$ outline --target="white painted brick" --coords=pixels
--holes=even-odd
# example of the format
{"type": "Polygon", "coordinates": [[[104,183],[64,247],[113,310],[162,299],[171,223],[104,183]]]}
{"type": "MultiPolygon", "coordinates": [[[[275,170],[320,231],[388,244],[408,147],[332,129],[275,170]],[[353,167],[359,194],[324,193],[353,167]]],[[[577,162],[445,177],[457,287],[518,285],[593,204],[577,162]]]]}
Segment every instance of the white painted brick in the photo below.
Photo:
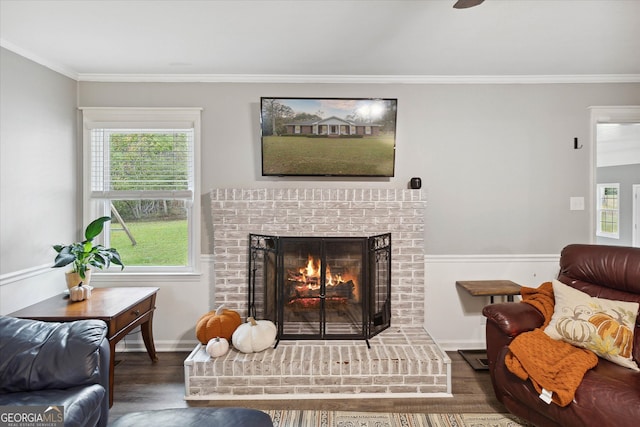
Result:
{"type": "MultiPolygon", "coordinates": [[[[215,189],[210,193],[214,232],[215,283],[214,288],[216,299],[236,302],[240,305],[246,304],[246,298],[236,295],[223,296],[228,290],[217,286],[232,284],[239,286],[241,295],[244,291],[241,281],[246,278],[247,247],[249,232],[300,236],[314,233],[325,236],[344,235],[354,236],[392,232],[392,243],[394,248],[392,270],[392,284],[415,288],[411,290],[392,290],[392,306],[405,301],[411,293],[417,298],[424,298],[424,250],[424,210],[426,206],[422,192],[414,190],[372,189],[294,189],[215,189]],[[219,274],[234,269],[241,270],[238,274],[219,274]],[[413,270],[409,277],[405,277],[408,270],[413,270]],[[407,283],[408,278],[413,278],[415,282],[407,283]]],[[[404,313],[401,305],[399,310],[394,308],[394,323],[406,324],[408,318],[413,322],[422,323],[423,313],[404,313]]]]}

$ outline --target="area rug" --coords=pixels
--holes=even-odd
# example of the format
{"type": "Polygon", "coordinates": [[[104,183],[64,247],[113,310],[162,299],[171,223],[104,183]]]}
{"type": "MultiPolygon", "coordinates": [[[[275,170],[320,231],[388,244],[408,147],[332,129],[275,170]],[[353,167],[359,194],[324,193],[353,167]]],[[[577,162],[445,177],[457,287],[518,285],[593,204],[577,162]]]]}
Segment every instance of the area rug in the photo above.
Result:
{"type": "Polygon", "coordinates": [[[308,411],[286,410],[267,410],[266,413],[270,415],[273,421],[274,427],[511,427],[528,426],[528,424],[509,414],[426,414],[392,413],[347,412],[337,411],[308,411]]]}

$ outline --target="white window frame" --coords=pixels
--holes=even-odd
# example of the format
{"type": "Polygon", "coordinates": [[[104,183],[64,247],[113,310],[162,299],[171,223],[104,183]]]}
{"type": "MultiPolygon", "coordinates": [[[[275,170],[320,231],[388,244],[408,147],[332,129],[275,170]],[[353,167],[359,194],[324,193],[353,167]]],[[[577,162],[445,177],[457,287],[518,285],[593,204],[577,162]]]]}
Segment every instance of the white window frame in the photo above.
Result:
{"type": "MultiPolygon", "coordinates": [[[[196,277],[200,275],[201,216],[200,199],[201,177],[200,165],[201,151],[201,108],[99,108],[81,107],[83,123],[83,220],[86,225],[94,218],[104,215],[112,216],[105,203],[92,197],[91,180],[91,130],[108,128],[119,129],[193,129],[193,154],[194,158],[193,169],[193,194],[191,207],[188,211],[188,258],[186,266],[128,266],[125,259],[125,270],[113,268],[96,274],[109,276],[109,280],[119,280],[128,281],[133,277],[144,276],[148,279],[169,281],[175,275],[196,277]]],[[[108,232],[99,237],[108,236],[108,232]]]]}
{"type": "Polygon", "coordinates": [[[596,186],[596,236],[615,239],[620,239],[620,213],[619,209],[621,200],[620,187],[620,183],[598,183],[596,186]],[[601,227],[602,224],[601,219],[601,213],[606,210],[607,211],[615,211],[617,227],[617,233],[603,231],[601,227]],[[617,209],[603,209],[601,203],[603,193],[608,188],[615,188],[617,191],[617,209]]]}

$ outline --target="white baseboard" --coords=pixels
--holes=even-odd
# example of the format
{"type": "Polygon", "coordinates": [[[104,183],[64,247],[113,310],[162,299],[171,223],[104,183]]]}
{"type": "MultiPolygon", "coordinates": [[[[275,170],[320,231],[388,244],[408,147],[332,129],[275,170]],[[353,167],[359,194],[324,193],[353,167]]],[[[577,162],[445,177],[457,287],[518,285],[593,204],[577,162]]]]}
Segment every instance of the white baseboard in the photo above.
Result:
{"type": "Polygon", "coordinates": [[[441,348],[445,351],[470,350],[481,349],[485,349],[485,341],[461,340],[439,340],[438,343],[441,348]]]}
{"type": "MultiPolygon", "coordinates": [[[[157,352],[190,352],[200,343],[196,340],[179,341],[167,340],[154,340],[155,347],[157,352]]],[[[116,352],[146,352],[146,348],[142,340],[125,338],[116,345],[116,352]]]]}

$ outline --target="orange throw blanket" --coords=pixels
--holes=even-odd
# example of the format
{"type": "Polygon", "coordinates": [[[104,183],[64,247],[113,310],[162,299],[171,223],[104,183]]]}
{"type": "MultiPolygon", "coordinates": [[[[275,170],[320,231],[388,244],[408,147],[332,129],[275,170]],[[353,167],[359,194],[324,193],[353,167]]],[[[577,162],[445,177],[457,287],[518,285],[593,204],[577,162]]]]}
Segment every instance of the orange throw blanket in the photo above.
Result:
{"type": "Polygon", "coordinates": [[[523,287],[521,293],[523,302],[528,303],[539,309],[545,317],[545,321],[542,327],[519,335],[509,344],[509,351],[505,357],[505,364],[509,370],[522,380],[530,379],[537,392],[541,394],[544,389],[552,393],[552,401],[561,406],[566,406],[573,401],[576,390],[580,384],[586,372],[597,365],[598,357],[591,351],[576,347],[568,343],[550,338],[543,330],[552,318],[554,305],[553,290],[550,282],[546,282],[538,288],[531,288],[523,287]]]}
{"type": "Polygon", "coordinates": [[[550,282],[545,282],[537,288],[521,287],[522,302],[528,303],[540,311],[543,315],[545,320],[540,329],[544,329],[549,323],[552,317],[554,310],[555,302],[552,283],[550,282]]]}

